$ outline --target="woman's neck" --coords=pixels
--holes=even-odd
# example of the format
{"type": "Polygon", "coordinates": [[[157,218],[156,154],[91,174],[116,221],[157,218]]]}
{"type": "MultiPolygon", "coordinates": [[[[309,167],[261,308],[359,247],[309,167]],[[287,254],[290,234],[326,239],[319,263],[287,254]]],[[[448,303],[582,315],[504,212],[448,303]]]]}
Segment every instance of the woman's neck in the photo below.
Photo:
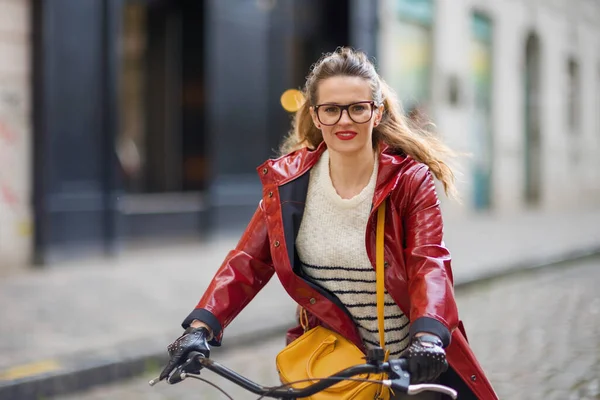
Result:
{"type": "Polygon", "coordinates": [[[342,154],[329,151],[330,164],[329,162],[329,171],[332,183],[339,196],[344,199],[349,199],[360,193],[368,184],[374,169],[375,155],[374,150],[370,150],[352,154],[342,154]]]}

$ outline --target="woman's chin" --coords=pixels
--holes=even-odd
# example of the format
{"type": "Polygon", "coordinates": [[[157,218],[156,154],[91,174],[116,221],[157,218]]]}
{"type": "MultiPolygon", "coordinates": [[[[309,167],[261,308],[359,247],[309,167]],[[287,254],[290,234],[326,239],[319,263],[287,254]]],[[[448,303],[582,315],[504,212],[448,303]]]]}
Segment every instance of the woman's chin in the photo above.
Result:
{"type": "Polygon", "coordinates": [[[363,151],[368,151],[372,150],[372,146],[367,146],[363,143],[354,142],[350,141],[338,141],[337,143],[327,144],[327,146],[330,152],[334,152],[346,156],[352,156],[360,153],[363,151]]]}

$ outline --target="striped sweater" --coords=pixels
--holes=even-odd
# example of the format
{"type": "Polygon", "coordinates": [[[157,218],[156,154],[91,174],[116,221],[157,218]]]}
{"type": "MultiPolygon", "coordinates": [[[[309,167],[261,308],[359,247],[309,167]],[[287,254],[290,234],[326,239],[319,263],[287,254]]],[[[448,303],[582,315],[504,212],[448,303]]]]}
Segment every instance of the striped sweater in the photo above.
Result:
{"type": "MultiPolygon", "coordinates": [[[[305,210],[296,241],[296,247],[305,273],[320,285],[336,295],[345,306],[352,316],[367,348],[379,346],[376,297],[376,276],[366,252],[365,243],[366,226],[374,193],[377,174],[377,162],[368,184],[359,194],[350,199],[342,199],[337,193],[332,183],[329,173],[329,154],[326,150],[311,171],[305,210]]],[[[409,321],[385,290],[385,346],[395,358],[409,345],[409,321]]]]}

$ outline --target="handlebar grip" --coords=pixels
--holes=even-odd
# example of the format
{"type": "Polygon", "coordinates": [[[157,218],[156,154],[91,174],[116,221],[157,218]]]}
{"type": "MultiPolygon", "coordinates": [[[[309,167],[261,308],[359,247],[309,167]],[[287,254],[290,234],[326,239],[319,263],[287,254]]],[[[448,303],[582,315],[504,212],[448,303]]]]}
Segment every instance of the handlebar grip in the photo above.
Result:
{"type": "Polygon", "coordinates": [[[189,359],[193,359],[198,357],[205,358],[205,357],[202,353],[195,351],[190,351],[192,352],[188,353],[187,357],[188,361],[189,359]]]}

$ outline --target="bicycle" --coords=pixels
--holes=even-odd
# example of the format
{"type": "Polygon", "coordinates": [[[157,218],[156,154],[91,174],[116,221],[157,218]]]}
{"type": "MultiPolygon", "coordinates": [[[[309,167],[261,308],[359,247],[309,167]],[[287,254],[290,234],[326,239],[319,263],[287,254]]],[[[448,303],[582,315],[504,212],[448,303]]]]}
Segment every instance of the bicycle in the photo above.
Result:
{"type": "MultiPolygon", "coordinates": [[[[328,377],[321,378],[316,382],[301,389],[292,388],[289,386],[299,382],[293,382],[273,387],[263,386],[208,358],[197,352],[191,352],[186,361],[172,373],[170,378],[165,379],[170,383],[175,384],[189,377],[197,379],[209,384],[219,390],[228,398],[234,400],[223,389],[196,374],[185,372],[190,369],[194,371],[205,368],[255,394],[261,396],[257,399],[270,398],[285,400],[294,400],[308,397],[328,388],[343,380],[351,380],[366,381],[381,384],[394,390],[411,395],[415,395],[425,391],[433,391],[447,395],[453,399],[457,399],[457,392],[452,388],[437,384],[410,384],[410,375],[407,371],[408,361],[404,358],[390,360],[384,363],[382,353],[375,351],[369,351],[365,364],[356,365],[345,369],[328,377]],[[374,380],[352,377],[359,375],[385,372],[389,378],[385,380],[374,380]]],[[[156,378],[148,382],[151,386],[157,384],[160,380],[156,378]]]]}

